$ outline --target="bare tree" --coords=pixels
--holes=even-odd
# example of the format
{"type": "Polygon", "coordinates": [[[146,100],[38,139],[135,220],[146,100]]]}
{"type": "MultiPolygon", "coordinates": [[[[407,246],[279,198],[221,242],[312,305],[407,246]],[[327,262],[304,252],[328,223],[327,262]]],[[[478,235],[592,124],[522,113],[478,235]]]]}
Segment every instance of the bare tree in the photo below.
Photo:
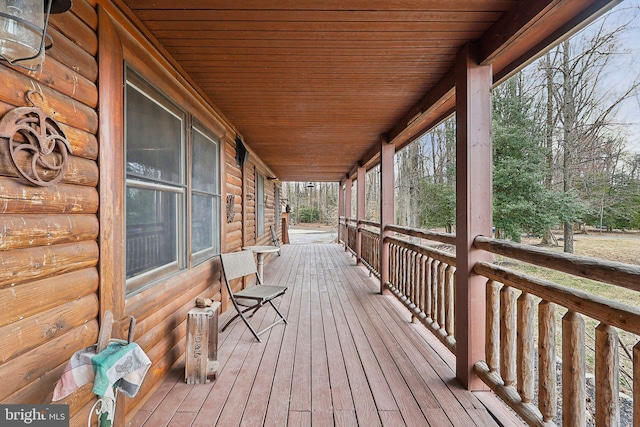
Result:
{"type": "MultiPolygon", "coordinates": [[[[602,158],[602,152],[615,153],[618,139],[612,137],[617,110],[622,102],[637,93],[640,83],[638,79],[625,87],[605,85],[605,78],[611,67],[612,60],[618,53],[618,43],[620,35],[629,28],[629,22],[611,27],[608,17],[604,17],[589,31],[563,42],[545,58],[544,69],[549,101],[553,99],[558,115],[560,151],[562,156],[562,184],[565,194],[569,195],[575,192],[575,176],[579,167],[598,158],[602,158]]],[[[564,232],[564,251],[574,253],[574,225],[577,219],[575,213],[568,213],[563,224],[564,232]]],[[[547,120],[549,127],[554,123],[554,117],[547,106],[547,120]]],[[[552,144],[552,139],[547,131],[547,147],[552,144]]]]}

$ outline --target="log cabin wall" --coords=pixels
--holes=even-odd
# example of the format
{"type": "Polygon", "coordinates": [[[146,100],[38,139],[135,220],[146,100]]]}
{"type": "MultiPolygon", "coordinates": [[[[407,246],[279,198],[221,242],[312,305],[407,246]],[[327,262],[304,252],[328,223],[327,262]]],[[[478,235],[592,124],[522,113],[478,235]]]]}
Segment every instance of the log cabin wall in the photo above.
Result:
{"type": "MultiPolygon", "coordinates": [[[[60,183],[49,187],[37,187],[20,180],[10,160],[8,139],[0,139],[0,338],[0,379],[0,403],[44,403],[50,401],[54,385],[73,352],[94,343],[98,334],[99,298],[99,256],[98,235],[99,181],[97,132],[98,128],[97,50],[97,15],[93,6],[85,0],[75,0],[73,10],[62,15],[52,16],[49,31],[54,43],[41,70],[32,72],[0,63],[0,116],[16,107],[26,106],[25,93],[32,90],[39,93],[31,99],[60,124],[71,145],[70,165],[60,183]]],[[[74,414],[92,400],[89,386],[65,400],[74,414]]],[[[27,163],[28,159],[20,157],[19,162],[27,163]]]]}
{"type": "MultiPolygon", "coordinates": [[[[71,144],[70,164],[61,182],[51,187],[35,187],[22,182],[9,159],[8,140],[0,141],[0,345],[0,403],[50,403],[54,386],[72,353],[96,342],[102,313],[110,309],[115,316],[114,336],[126,337],[129,316],[136,316],[135,340],[153,361],[137,398],[119,398],[117,415],[121,424],[139,408],[168,371],[183,356],[187,314],[197,296],[206,296],[227,302],[221,293],[219,261],[217,255],[197,264],[187,257],[183,269],[134,294],[125,296],[125,184],[123,102],[125,63],[185,112],[188,124],[200,123],[218,142],[220,190],[220,252],[237,251],[245,244],[270,244],[269,225],[275,225],[274,182],[266,180],[272,173],[251,151],[251,160],[242,169],[235,164],[235,128],[181,72],[123,7],[106,0],[74,0],[71,12],[51,17],[50,32],[54,43],[41,70],[32,73],[0,63],[0,116],[18,106],[26,106],[25,93],[31,89],[43,96],[32,98],[61,125],[71,144]],[[255,204],[243,204],[243,196],[255,193],[255,170],[265,176],[265,234],[255,239],[255,204]]],[[[73,426],[85,425],[95,399],[88,384],[61,402],[69,404],[73,426]]]]}
{"type": "Polygon", "coordinates": [[[275,180],[269,179],[271,175],[264,164],[258,160],[251,160],[256,157],[251,155],[249,166],[247,170],[245,183],[248,195],[247,200],[245,228],[247,235],[247,245],[272,245],[270,230],[271,225],[278,231],[278,225],[276,219],[276,208],[275,201],[276,185],[275,180]],[[258,175],[262,176],[263,188],[262,200],[263,206],[263,228],[262,233],[258,233],[258,203],[259,205],[257,185],[258,175]]]}

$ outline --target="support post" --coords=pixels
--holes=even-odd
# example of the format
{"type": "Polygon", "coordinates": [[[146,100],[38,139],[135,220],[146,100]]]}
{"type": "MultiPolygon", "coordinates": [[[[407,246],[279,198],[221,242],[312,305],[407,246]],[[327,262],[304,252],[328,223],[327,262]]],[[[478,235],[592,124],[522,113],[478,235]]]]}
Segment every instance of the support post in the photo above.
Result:
{"type": "Polygon", "coordinates": [[[389,243],[385,241],[385,237],[389,234],[385,229],[386,225],[395,224],[394,197],[394,184],[395,180],[394,165],[395,146],[387,141],[386,136],[381,136],[381,158],[380,169],[381,173],[380,188],[381,201],[380,214],[380,267],[379,265],[381,293],[385,291],[385,284],[389,282],[390,272],[390,267],[389,260],[390,256],[389,243]]]}
{"type": "Polygon", "coordinates": [[[361,257],[362,255],[362,243],[361,226],[358,222],[365,219],[365,192],[366,168],[361,166],[357,167],[357,194],[356,217],[357,223],[356,246],[356,255],[357,265],[362,265],[361,257]]]}
{"type": "MultiPolygon", "coordinates": [[[[338,214],[339,218],[344,216],[346,219],[345,208],[344,210],[345,204],[345,199],[344,182],[340,180],[339,184],[338,205],[338,214]]],[[[339,223],[338,230],[338,241],[346,242],[346,237],[342,235],[342,227],[339,223]]]]}
{"type": "Polygon", "coordinates": [[[474,363],[484,359],[485,337],[485,279],[472,271],[476,262],[491,260],[491,255],[473,247],[474,238],[479,235],[491,236],[492,210],[492,155],[491,132],[491,103],[492,69],[490,65],[484,66],[479,65],[477,59],[477,46],[468,43],[459,53],[456,71],[456,119],[457,123],[456,136],[456,225],[457,229],[456,236],[457,272],[455,305],[456,313],[456,377],[469,390],[483,390],[488,388],[473,372],[474,363]]]}
{"type": "Polygon", "coordinates": [[[347,178],[345,181],[345,206],[344,204],[345,210],[345,215],[344,215],[347,219],[351,218],[352,204],[352,188],[353,182],[351,178],[347,178]]]}
{"type": "MultiPolygon", "coordinates": [[[[351,218],[351,210],[352,188],[352,179],[348,177],[345,181],[345,191],[344,189],[345,197],[344,203],[345,215],[345,219],[347,220],[351,218]]],[[[345,246],[345,251],[348,251],[349,247],[349,236],[348,221],[345,221],[347,225],[345,228],[346,232],[346,236],[344,236],[345,246]]]]}

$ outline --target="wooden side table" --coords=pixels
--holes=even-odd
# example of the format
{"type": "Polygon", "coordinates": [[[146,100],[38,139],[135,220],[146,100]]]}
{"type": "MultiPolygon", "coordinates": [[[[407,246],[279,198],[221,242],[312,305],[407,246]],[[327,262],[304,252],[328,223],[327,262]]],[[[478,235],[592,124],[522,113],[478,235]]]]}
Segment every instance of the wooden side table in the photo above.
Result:
{"type": "Polygon", "coordinates": [[[256,254],[258,275],[263,283],[264,285],[263,276],[263,269],[264,257],[266,254],[276,252],[281,249],[275,246],[258,245],[253,246],[246,246],[241,249],[246,250],[250,250],[256,254]]]}
{"type": "Polygon", "coordinates": [[[217,348],[218,340],[218,314],[220,303],[215,301],[211,307],[201,308],[193,308],[188,312],[187,327],[185,362],[185,380],[187,384],[203,384],[208,383],[210,379],[216,379],[218,374],[217,348]]]}

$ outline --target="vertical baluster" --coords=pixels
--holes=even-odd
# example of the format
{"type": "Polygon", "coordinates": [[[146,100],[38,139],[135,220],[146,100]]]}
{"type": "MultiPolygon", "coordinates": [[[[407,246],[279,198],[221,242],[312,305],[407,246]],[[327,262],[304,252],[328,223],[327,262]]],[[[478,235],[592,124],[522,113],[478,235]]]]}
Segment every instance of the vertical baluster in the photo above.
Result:
{"type": "Polygon", "coordinates": [[[422,312],[426,314],[426,306],[427,284],[426,274],[428,263],[428,256],[422,255],[420,265],[420,278],[421,296],[420,294],[421,308],[422,312]]]}
{"type": "Polygon", "coordinates": [[[449,264],[446,269],[445,297],[446,312],[445,315],[445,329],[448,336],[453,336],[455,328],[454,317],[454,292],[455,268],[449,264]]]}
{"type": "Polygon", "coordinates": [[[395,247],[392,243],[389,246],[389,282],[391,282],[391,284],[395,285],[395,247]]]}
{"type": "Polygon", "coordinates": [[[397,289],[398,285],[397,267],[398,259],[398,253],[397,246],[392,244],[390,247],[390,251],[391,255],[390,260],[391,263],[390,268],[390,280],[392,280],[393,284],[397,289]]]}
{"type": "MultiPolygon", "coordinates": [[[[637,342],[633,349],[633,396],[640,396],[640,342],[637,342]]],[[[633,420],[634,426],[640,425],[640,398],[633,398],[633,420]]]]}
{"type": "Polygon", "coordinates": [[[426,290],[425,301],[426,315],[428,320],[431,321],[432,317],[432,306],[431,302],[432,288],[432,267],[434,262],[433,258],[429,257],[427,262],[425,274],[426,278],[426,284],[425,288],[426,290]]]}
{"type": "Polygon", "coordinates": [[[444,293],[445,285],[445,270],[447,266],[444,262],[440,262],[438,268],[438,315],[437,317],[439,326],[444,329],[445,321],[445,297],[444,293]]]}
{"type": "Polygon", "coordinates": [[[543,421],[547,422],[552,420],[555,416],[557,411],[556,372],[555,338],[556,334],[555,317],[555,304],[544,300],[540,302],[538,309],[539,327],[538,354],[538,370],[539,380],[538,387],[539,403],[538,405],[543,417],[543,421]]]}
{"type": "Polygon", "coordinates": [[[417,288],[416,272],[417,258],[417,253],[414,251],[412,251],[412,255],[411,278],[411,287],[412,291],[411,300],[414,311],[414,314],[418,304],[417,297],[418,293],[417,288]]]}
{"type": "Polygon", "coordinates": [[[500,310],[501,326],[500,331],[501,369],[500,369],[502,380],[506,386],[514,385],[516,381],[516,303],[515,290],[506,285],[501,288],[500,295],[501,308],[500,310]]]}
{"type": "Polygon", "coordinates": [[[422,297],[423,293],[422,284],[423,286],[422,280],[422,276],[423,254],[417,254],[416,261],[416,271],[415,275],[416,279],[416,303],[419,313],[423,313],[422,297]]]}
{"type": "Polygon", "coordinates": [[[532,401],[534,396],[534,356],[535,352],[534,343],[534,312],[533,299],[530,294],[523,292],[517,302],[518,311],[517,316],[518,321],[517,336],[517,355],[518,365],[517,388],[521,398],[524,403],[528,403],[532,401]]]}
{"type": "Polygon", "coordinates": [[[500,362],[499,346],[500,334],[500,288],[498,283],[492,280],[488,280],[486,287],[486,329],[485,352],[486,361],[489,368],[490,372],[494,372],[498,371],[500,362]]]}
{"type": "Polygon", "coordinates": [[[596,327],[596,362],[595,371],[596,387],[596,426],[612,427],[618,426],[620,422],[619,401],[619,369],[618,346],[618,335],[616,329],[608,325],[601,323],[596,327]]]}
{"type": "Polygon", "coordinates": [[[580,427],[586,425],[586,404],[585,400],[586,396],[585,373],[585,329],[584,320],[581,315],[569,310],[562,320],[562,373],[563,425],[580,427]]]}
{"type": "Polygon", "coordinates": [[[398,246],[394,246],[393,249],[393,285],[398,289],[400,289],[400,274],[398,271],[398,266],[400,262],[400,249],[398,246]]]}
{"type": "Polygon", "coordinates": [[[415,303],[415,287],[414,274],[415,256],[415,252],[411,251],[408,251],[408,263],[407,270],[408,284],[409,308],[412,317],[412,321],[416,320],[415,319],[414,313],[415,303]]]}
{"type": "Polygon", "coordinates": [[[403,282],[402,292],[405,297],[405,302],[408,298],[408,276],[407,278],[408,272],[408,249],[404,248],[402,250],[402,263],[401,267],[402,275],[402,284],[403,282]]]}
{"type": "Polygon", "coordinates": [[[438,275],[438,267],[440,262],[435,259],[432,261],[431,272],[432,276],[431,285],[431,303],[432,321],[437,328],[438,304],[438,275]]]}
{"type": "Polygon", "coordinates": [[[404,295],[404,273],[403,269],[404,261],[404,248],[399,246],[398,249],[398,266],[397,264],[398,283],[397,287],[399,292],[404,295]]]}
{"type": "Polygon", "coordinates": [[[417,251],[414,255],[413,278],[414,294],[413,298],[413,302],[415,307],[415,313],[420,313],[421,309],[420,304],[420,264],[421,256],[417,251]]]}

